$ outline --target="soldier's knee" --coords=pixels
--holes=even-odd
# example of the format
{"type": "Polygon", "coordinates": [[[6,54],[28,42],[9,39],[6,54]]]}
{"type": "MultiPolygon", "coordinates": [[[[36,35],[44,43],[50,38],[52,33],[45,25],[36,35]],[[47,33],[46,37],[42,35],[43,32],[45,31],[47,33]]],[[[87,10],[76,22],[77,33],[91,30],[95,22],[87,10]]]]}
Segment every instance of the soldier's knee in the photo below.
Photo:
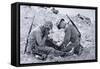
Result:
{"type": "Polygon", "coordinates": [[[74,48],[74,54],[79,55],[81,55],[83,51],[83,47],[80,43],[78,46],[74,48]]]}

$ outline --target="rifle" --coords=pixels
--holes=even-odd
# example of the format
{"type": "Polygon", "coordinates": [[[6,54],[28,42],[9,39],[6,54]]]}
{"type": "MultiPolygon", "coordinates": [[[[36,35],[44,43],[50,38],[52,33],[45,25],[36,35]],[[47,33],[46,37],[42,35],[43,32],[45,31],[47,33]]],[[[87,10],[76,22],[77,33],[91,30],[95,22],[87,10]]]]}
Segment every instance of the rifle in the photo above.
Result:
{"type": "Polygon", "coordinates": [[[35,16],[34,16],[30,27],[27,38],[25,46],[24,55],[26,52],[28,43],[28,39],[32,28],[35,16]]]}
{"type": "Polygon", "coordinates": [[[71,22],[72,24],[76,29],[79,33],[79,37],[81,37],[81,33],[80,32],[75,24],[67,14],[66,15],[71,22]]]}

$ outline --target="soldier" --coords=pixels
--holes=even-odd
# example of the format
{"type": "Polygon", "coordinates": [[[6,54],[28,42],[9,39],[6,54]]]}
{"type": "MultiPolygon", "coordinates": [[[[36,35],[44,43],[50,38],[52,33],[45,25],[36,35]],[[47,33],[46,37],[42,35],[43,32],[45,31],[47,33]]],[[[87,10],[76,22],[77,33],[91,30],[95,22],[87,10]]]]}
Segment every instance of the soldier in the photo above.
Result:
{"type": "Polygon", "coordinates": [[[63,43],[60,45],[59,50],[69,52],[72,50],[74,51],[71,51],[75,54],[80,55],[82,52],[83,48],[81,44],[80,43],[81,35],[78,31],[73,25],[74,24],[67,24],[64,19],[61,19],[58,25],[57,24],[58,29],[64,28],[65,30],[65,35],[63,43]]]}
{"type": "Polygon", "coordinates": [[[40,26],[32,30],[30,34],[28,39],[28,43],[27,50],[26,50],[28,55],[31,54],[37,54],[41,56],[43,55],[41,53],[43,52],[39,49],[43,49],[43,48],[45,45],[45,40],[46,40],[50,29],[52,29],[52,23],[49,21],[48,21],[42,26],[40,26]]]}

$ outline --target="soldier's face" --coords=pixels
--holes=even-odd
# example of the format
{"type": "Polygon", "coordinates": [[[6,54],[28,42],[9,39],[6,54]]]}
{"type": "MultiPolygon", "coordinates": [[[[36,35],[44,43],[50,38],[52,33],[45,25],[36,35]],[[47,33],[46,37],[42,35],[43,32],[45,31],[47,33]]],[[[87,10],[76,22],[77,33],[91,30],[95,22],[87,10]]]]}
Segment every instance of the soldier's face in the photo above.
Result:
{"type": "Polygon", "coordinates": [[[46,25],[46,28],[48,31],[52,29],[53,26],[52,23],[50,23],[46,25]]]}
{"type": "Polygon", "coordinates": [[[64,21],[62,21],[60,25],[60,28],[65,28],[66,26],[66,22],[64,21]]]}
{"type": "Polygon", "coordinates": [[[49,32],[52,28],[53,27],[49,27],[44,29],[45,31],[45,33],[49,34],[49,32]]]}

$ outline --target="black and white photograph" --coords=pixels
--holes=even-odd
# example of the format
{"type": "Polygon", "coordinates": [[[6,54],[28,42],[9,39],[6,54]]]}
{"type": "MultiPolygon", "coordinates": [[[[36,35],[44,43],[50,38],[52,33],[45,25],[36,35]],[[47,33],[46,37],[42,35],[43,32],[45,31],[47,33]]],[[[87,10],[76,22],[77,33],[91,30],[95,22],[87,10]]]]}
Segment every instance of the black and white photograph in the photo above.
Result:
{"type": "Polygon", "coordinates": [[[70,8],[54,7],[39,6],[35,6],[21,5],[20,8],[20,64],[37,63],[55,62],[72,61],[89,60],[94,60],[96,59],[95,55],[96,57],[95,51],[96,53],[95,37],[95,16],[96,15],[95,12],[97,12],[93,9],[70,8]]]}

